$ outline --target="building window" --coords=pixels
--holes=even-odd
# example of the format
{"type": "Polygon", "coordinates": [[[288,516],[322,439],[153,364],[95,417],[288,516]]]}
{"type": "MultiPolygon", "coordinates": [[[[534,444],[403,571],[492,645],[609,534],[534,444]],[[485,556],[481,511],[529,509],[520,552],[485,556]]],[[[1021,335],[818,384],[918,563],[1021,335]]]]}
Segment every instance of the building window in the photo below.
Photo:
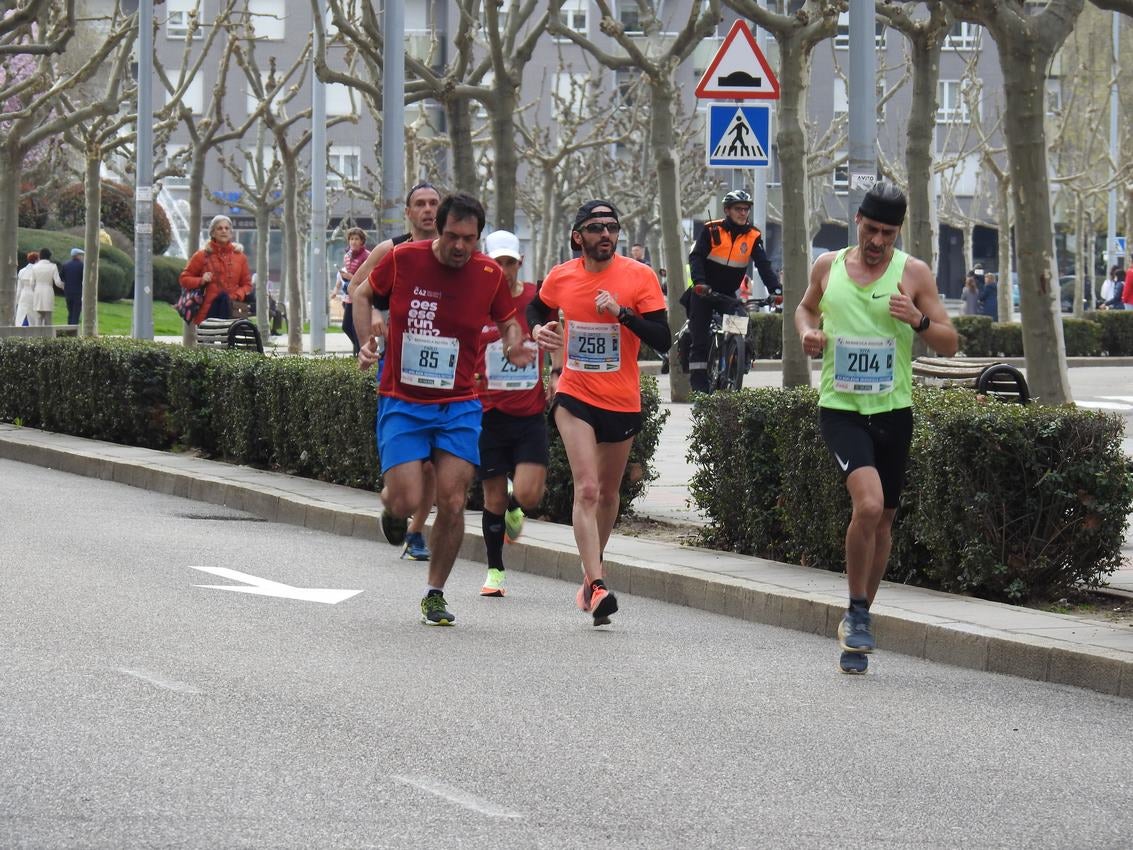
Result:
{"type": "Polygon", "coordinates": [[[835,166],[832,175],[832,180],[834,192],[838,194],[846,194],[849,189],[849,166],[846,152],[842,152],[839,157],[841,164],[835,166]]]}
{"type": "Polygon", "coordinates": [[[345,182],[357,183],[360,177],[361,148],[356,146],[332,146],[328,150],[328,163],[327,186],[331,188],[342,188],[345,182]]]}
{"type": "Polygon", "coordinates": [[[564,27],[583,35],[588,34],[588,12],[589,0],[564,0],[560,10],[560,21],[564,27]]]}
{"type": "Polygon", "coordinates": [[[336,83],[331,83],[326,85],[325,95],[326,99],[326,115],[333,116],[353,115],[357,113],[352,95],[353,90],[344,84],[336,83]]]}
{"type": "MultiPolygon", "coordinates": [[[[200,116],[204,111],[204,81],[202,75],[197,75],[188,84],[181,99],[181,104],[190,110],[191,114],[200,116]]],[[[170,68],[169,77],[175,87],[180,77],[180,72],[170,68]]],[[[166,92],[166,103],[168,104],[172,97],[171,93],[166,92]]]]}
{"type": "MultiPolygon", "coordinates": [[[[834,46],[838,49],[848,49],[850,44],[849,35],[849,12],[840,12],[839,17],[837,32],[834,39],[834,46]]],[[[880,22],[875,23],[875,47],[882,50],[885,46],[885,37],[886,27],[880,22]]]]}
{"type": "Polygon", "coordinates": [[[258,40],[267,40],[280,41],[285,38],[285,30],[286,12],[283,0],[248,0],[247,9],[250,23],[258,40]]]}
{"type": "Polygon", "coordinates": [[[979,46],[981,29],[979,25],[966,22],[956,22],[953,26],[945,40],[944,47],[949,49],[960,50],[971,50],[979,46]]]}
{"type": "Polygon", "coordinates": [[[970,82],[966,80],[939,80],[938,85],[938,107],[936,119],[938,123],[946,124],[951,123],[966,123],[970,121],[969,100],[969,94],[970,82]]]}
{"type": "Polygon", "coordinates": [[[617,70],[615,74],[615,81],[617,92],[617,103],[624,107],[631,107],[635,105],[641,96],[644,87],[642,71],[635,69],[617,70]]]}
{"type": "Polygon", "coordinates": [[[186,163],[183,155],[187,145],[167,144],[165,151],[165,156],[163,160],[155,170],[159,172],[169,170],[160,180],[165,189],[185,188],[189,186],[190,180],[185,168],[186,163]]]}
{"type": "Polygon", "coordinates": [[[640,35],[645,33],[640,18],[640,10],[635,0],[621,0],[618,5],[618,18],[623,27],[626,34],[633,35],[640,35]]]}
{"type": "MultiPolygon", "coordinates": [[[[189,31],[192,15],[202,16],[203,10],[198,0],[169,0],[166,5],[167,12],[166,23],[166,34],[169,39],[184,39],[189,31]]],[[[203,29],[197,29],[193,36],[194,40],[203,38],[203,29]]]]}

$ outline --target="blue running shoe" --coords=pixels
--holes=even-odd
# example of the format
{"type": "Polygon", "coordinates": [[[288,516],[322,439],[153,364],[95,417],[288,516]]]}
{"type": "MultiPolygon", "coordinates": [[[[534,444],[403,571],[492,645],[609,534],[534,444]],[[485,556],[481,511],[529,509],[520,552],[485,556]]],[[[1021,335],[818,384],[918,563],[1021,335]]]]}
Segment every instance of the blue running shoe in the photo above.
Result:
{"type": "Polygon", "coordinates": [[[868,655],[860,652],[847,652],[843,651],[840,656],[839,665],[841,672],[848,674],[863,674],[867,671],[868,665],[868,655]]]}
{"type": "Polygon", "coordinates": [[[848,653],[871,653],[875,647],[875,643],[871,630],[871,620],[869,610],[855,608],[847,611],[838,627],[838,637],[841,648],[848,653]]]}
{"type": "Polygon", "coordinates": [[[426,544],[423,534],[419,532],[408,532],[405,537],[404,547],[401,555],[401,559],[407,559],[415,561],[430,561],[431,553],[426,544]]]}
{"type": "Polygon", "coordinates": [[[420,605],[423,624],[433,626],[450,626],[454,624],[455,616],[447,610],[447,604],[442,594],[438,593],[432,593],[422,599],[420,605]]]}

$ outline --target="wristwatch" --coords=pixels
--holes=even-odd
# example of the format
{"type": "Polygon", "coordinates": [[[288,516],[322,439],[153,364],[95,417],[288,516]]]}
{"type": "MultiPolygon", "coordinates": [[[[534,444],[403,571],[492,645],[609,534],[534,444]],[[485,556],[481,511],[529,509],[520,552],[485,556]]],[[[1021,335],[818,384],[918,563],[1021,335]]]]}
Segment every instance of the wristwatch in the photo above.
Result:
{"type": "Polygon", "coordinates": [[[619,310],[617,317],[618,322],[624,325],[634,314],[630,308],[623,306],[619,310]]]}
{"type": "Polygon", "coordinates": [[[930,320],[928,316],[922,313],[922,318],[919,324],[913,328],[916,333],[920,333],[928,329],[930,324],[930,320]]]}

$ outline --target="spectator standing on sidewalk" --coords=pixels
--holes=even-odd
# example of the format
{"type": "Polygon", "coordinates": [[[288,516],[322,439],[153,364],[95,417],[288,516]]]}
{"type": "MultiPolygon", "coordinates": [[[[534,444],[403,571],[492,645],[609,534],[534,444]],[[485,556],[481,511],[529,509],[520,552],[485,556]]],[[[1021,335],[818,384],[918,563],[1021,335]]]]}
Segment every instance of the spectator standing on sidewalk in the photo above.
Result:
{"type": "Polygon", "coordinates": [[[912,404],[912,343],[917,333],[940,354],[951,357],[957,350],[958,336],[939,297],[933,273],[925,263],[895,248],[907,207],[905,195],[891,183],[877,183],[865,196],[856,215],[857,245],[821,255],[813,266],[808,287],[794,317],[805,354],[822,358],[819,410],[820,430],[851,496],[852,514],[844,542],[850,605],[837,630],[841,647],[840,670],[849,673],[864,673],[875,645],[869,610],[885,572],[891,548],[891,531],[900,499],[913,429],[912,404]]]}
{"type": "Polygon", "coordinates": [[[335,297],[341,297],[343,305],[342,328],[352,343],[353,353],[356,357],[360,348],[360,342],[354,326],[352,310],[352,300],[349,290],[350,282],[354,274],[362,265],[371,253],[366,247],[366,234],[361,228],[353,227],[347,231],[347,241],[348,245],[344,258],[343,265],[336,278],[335,297]]]}

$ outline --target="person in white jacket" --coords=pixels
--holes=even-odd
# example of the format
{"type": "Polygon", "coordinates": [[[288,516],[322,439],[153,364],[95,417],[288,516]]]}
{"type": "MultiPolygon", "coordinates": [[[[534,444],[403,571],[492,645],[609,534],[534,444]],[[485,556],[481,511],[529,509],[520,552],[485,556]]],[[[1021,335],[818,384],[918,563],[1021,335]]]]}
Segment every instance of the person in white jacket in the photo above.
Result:
{"type": "Polygon", "coordinates": [[[30,322],[29,316],[34,310],[34,281],[32,275],[32,267],[39,258],[38,252],[32,251],[27,253],[27,264],[18,272],[17,283],[15,325],[22,326],[30,322]]]}
{"type": "Polygon", "coordinates": [[[51,259],[51,251],[47,248],[42,248],[39,253],[40,258],[31,268],[31,274],[34,284],[34,309],[29,315],[30,324],[40,326],[51,325],[54,306],[55,292],[57,286],[61,291],[63,284],[59,274],[58,267],[51,259]]]}

